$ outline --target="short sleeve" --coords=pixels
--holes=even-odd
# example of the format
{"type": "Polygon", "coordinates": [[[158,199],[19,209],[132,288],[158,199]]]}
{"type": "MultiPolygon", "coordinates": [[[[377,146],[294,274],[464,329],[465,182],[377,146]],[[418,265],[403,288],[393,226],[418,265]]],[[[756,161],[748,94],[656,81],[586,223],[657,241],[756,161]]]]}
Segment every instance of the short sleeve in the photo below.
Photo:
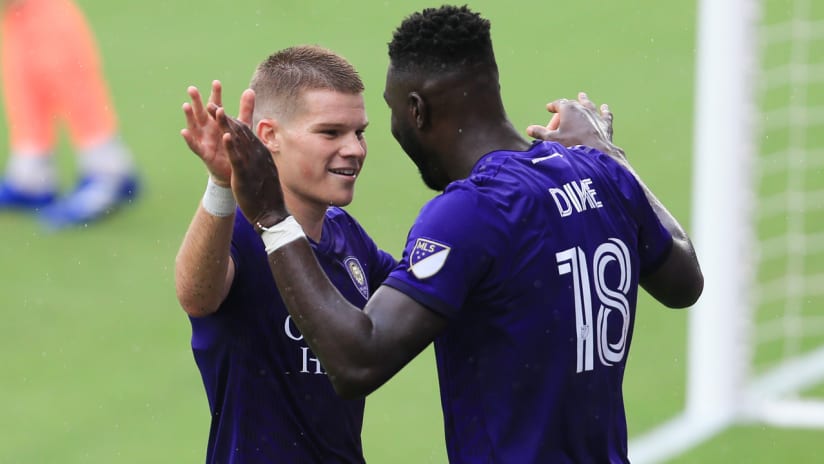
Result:
{"type": "Polygon", "coordinates": [[[640,265],[640,275],[647,275],[658,269],[668,256],[673,244],[673,237],[661,222],[650,203],[642,187],[635,176],[624,168],[620,166],[628,184],[633,188],[633,201],[635,217],[639,227],[638,246],[640,265]]]}
{"type": "Polygon", "coordinates": [[[505,243],[500,230],[501,220],[495,221],[497,214],[494,207],[474,190],[457,188],[449,191],[430,201],[421,211],[409,233],[400,264],[388,277],[385,284],[406,294],[428,308],[448,318],[456,317],[471,291],[489,270],[495,258],[495,246],[505,243]]]}

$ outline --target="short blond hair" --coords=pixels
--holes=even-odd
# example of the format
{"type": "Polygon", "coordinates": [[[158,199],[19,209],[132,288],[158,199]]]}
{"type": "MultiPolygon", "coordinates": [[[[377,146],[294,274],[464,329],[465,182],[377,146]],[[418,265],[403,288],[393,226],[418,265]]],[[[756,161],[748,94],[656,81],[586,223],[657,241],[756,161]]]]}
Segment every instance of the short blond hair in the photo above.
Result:
{"type": "Polygon", "coordinates": [[[250,88],[257,94],[253,119],[255,124],[265,117],[276,117],[280,119],[287,119],[299,109],[301,94],[307,90],[330,90],[351,94],[361,94],[364,90],[364,85],[357,71],[345,58],[326,48],[313,45],[301,45],[284,49],[274,53],[259,64],[250,82],[250,88]]]}

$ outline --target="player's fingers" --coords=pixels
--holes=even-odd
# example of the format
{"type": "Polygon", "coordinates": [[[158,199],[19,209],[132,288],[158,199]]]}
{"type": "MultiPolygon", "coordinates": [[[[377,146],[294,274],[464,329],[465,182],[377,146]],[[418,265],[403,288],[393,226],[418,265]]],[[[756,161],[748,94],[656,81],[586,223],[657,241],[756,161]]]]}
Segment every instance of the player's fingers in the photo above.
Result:
{"type": "Polygon", "coordinates": [[[224,145],[229,153],[237,159],[241,159],[247,156],[240,153],[251,148],[251,144],[256,140],[256,136],[252,133],[250,137],[251,130],[243,123],[231,117],[226,115],[222,108],[218,109],[219,121],[224,128],[225,132],[224,137],[224,145]]]}
{"type": "Polygon", "coordinates": [[[237,119],[251,128],[255,101],[255,92],[251,89],[246,89],[241,96],[238,117],[237,119]]]}
{"type": "Polygon", "coordinates": [[[197,126],[193,108],[191,104],[187,102],[182,105],[182,109],[186,120],[187,128],[190,130],[194,130],[197,126]]]}
{"type": "Polygon", "coordinates": [[[247,125],[240,121],[235,119],[233,122],[236,126],[236,130],[240,132],[244,137],[247,141],[251,143],[257,140],[257,137],[251,130],[247,125]]]}
{"type": "Polygon", "coordinates": [[[535,125],[531,125],[526,128],[526,134],[530,137],[535,139],[539,138],[538,135],[542,127],[543,126],[535,125]]]}
{"type": "Polygon", "coordinates": [[[256,135],[248,126],[241,122],[237,120],[233,121],[237,126],[237,131],[241,133],[245,142],[247,147],[251,150],[255,150],[258,146],[262,146],[262,142],[258,139],[256,135]]]}
{"type": "Polygon", "coordinates": [[[181,129],[180,133],[182,137],[191,151],[199,156],[200,156],[199,151],[199,147],[194,137],[189,129],[181,129]]]}
{"type": "MultiPolygon", "coordinates": [[[[235,134],[241,136],[248,141],[257,141],[257,137],[251,128],[251,121],[246,122],[238,118],[227,117],[230,126],[235,134]]],[[[251,119],[251,113],[252,109],[251,108],[247,110],[248,114],[243,118],[251,119]]]]}
{"type": "Polygon", "coordinates": [[[547,104],[547,109],[549,112],[559,114],[559,115],[570,108],[579,108],[583,106],[578,101],[574,100],[570,100],[565,98],[561,98],[547,104]]]}
{"type": "Polygon", "coordinates": [[[236,146],[248,146],[249,142],[249,137],[242,129],[246,127],[243,123],[241,123],[233,118],[227,117],[226,119],[228,132],[232,135],[233,139],[233,144],[236,146]]]}
{"type": "Polygon", "coordinates": [[[222,107],[214,104],[209,104],[207,107],[207,111],[211,118],[217,121],[217,111],[218,109],[222,109],[222,107]]]}
{"type": "Polygon", "coordinates": [[[212,91],[210,96],[209,103],[212,103],[218,106],[222,106],[222,86],[220,80],[214,80],[212,83],[212,91]]]}
{"type": "Polygon", "coordinates": [[[567,105],[569,101],[567,99],[563,98],[551,102],[547,104],[547,110],[550,112],[554,113],[558,113],[561,109],[563,106],[567,105]]]}
{"type": "Polygon", "coordinates": [[[611,142],[613,138],[613,124],[614,118],[613,114],[609,108],[607,104],[602,104],[600,108],[601,116],[607,123],[607,136],[611,142]]]}
{"type": "Polygon", "coordinates": [[[579,92],[578,95],[578,102],[582,104],[585,108],[595,111],[595,106],[593,102],[589,99],[587,94],[584,92],[579,92]]]}
{"type": "Polygon", "coordinates": [[[195,117],[194,121],[199,124],[203,124],[207,121],[207,116],[204,109],[202,98],[198,89],[194,86],[190,86],[187,88],[187,92],[190,97],[194,117],[195,117]]]}
{"type": "Polygon", "coordinates": [[[247,126],[241,122],[231,116],[225,115],[226,128],[227,132],[230,132],[235,137],[239,137],[243,139],[249,138],[248,137],[244,130],[247,126]]]}
{"type": "Polygon", "coordinates": [[[551,140],[552,135],[557,131],[547,129],[546,127],[538,125],[532,125],[527,128],[527,134],[531,137],[535,139],[542,140],[551,140]]]}
{"type": "Polygon", "coordinates": [[[610,107],[606,104],[602,104],[600,107],[601,116],[606,120],[611,123],[612,123],[613,119],[613,114],[609,108],[610,107]]]}
{"type": "Polygon", "coordinates": [[[228,128],[227,117],[224,108],[213,105],[209,105],[209,114],[214,117],[221,129],[228,132],[229,126],[228,128]]]}
{"type": "Polygon", "coordinates": [[[235,170],[234,168],[240,164],[241,159],[238,153],[235,149],[235,145],[234,140],[232,134],[228,133],[224,133],[222,139],[222,140],[230,162],[233,168],[233,174],[235,170]]]}
{"type": "Polygon", "coordinates": [[[190,144],[191,138],[191,134],[189,130],[187,129],[181,129],[180,134],[186,143],[191,146],[191,142],[190,144]]]}
{"type": "Polygon", "coordinates": [[[559,113],[555,113],[552,117],[547,126],[547,129],[554,131],[558,129],[560,125],[561,119],[561,114],[559,113]]]}

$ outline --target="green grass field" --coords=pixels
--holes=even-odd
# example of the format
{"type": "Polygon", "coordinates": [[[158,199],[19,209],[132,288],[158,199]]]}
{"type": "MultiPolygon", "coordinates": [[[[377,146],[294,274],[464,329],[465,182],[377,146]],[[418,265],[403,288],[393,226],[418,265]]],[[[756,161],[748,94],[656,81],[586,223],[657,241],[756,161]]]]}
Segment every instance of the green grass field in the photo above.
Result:
{"type": "MultiPolygon", "coordinates": [[[[253,0],[186,2],[80,0],[98,36],[124,137],[136,155],[144,183],[143,197],[133,206],[98,224],[57,234],[44,233],[32,217],[22,214],[0,214],[0,307],[5,315],[0,331],[0,464],[83,463],[203,463],[209,416],[205,394],[189,347],[190,327],[174,296],[173,266],[176,250],[205,186],[206,172],[178,135],[185,122],[181,110],[189,83],[205,89],[213,78],[223,80],[227,105],[232,111],[256,64],[274,50],[298,43],[318,43],[342,53],[359,69],[367,87],[369,159],[350,209],[383,248],[399,256],[408,228],[421,205],[432,196],[388,132],[388,112],[381,97],[391,31],[407,13],[438,3],[323,0],[290,3],[253,0]]],[[[628,1],[506,2],[488,0],[468,2],[492,21],[504,96],[511,119],[519,126],[546,121],[545,102],[585,89],[597,103],[608,102],[616,114],[615,137],[649,185],[677,216],[689,225],[695,18],[695,2],[628,1]]],[[[433,357],[429,349],[368,400],[363,444],[370,463],[446,463],[433,357]]],[[[625,386],[631,436],[640,434],[680,412],[684,401],[686,312],[670,311],[642,296],[625,386]]],[[[809,462],[820,445],[821,432],[782,430],[753,426],[732,429],[672,462],[687,463],[739,463],[809,462]]],[[[71,150],[65,140],[58,155],[65,188],[71,184],[75,170],[71,150]]]]}

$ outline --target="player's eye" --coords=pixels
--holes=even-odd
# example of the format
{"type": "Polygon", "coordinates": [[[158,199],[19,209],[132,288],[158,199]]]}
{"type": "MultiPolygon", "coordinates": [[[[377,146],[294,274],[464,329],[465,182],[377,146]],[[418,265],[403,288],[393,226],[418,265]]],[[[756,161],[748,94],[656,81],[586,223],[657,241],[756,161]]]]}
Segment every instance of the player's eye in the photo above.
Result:
{"type": "Polygon", "coordinates": [[[363,140],[363,139],[365,135],[365,130],[359,130],[355,132],[355,133],[358,140],[363,140]]]}

